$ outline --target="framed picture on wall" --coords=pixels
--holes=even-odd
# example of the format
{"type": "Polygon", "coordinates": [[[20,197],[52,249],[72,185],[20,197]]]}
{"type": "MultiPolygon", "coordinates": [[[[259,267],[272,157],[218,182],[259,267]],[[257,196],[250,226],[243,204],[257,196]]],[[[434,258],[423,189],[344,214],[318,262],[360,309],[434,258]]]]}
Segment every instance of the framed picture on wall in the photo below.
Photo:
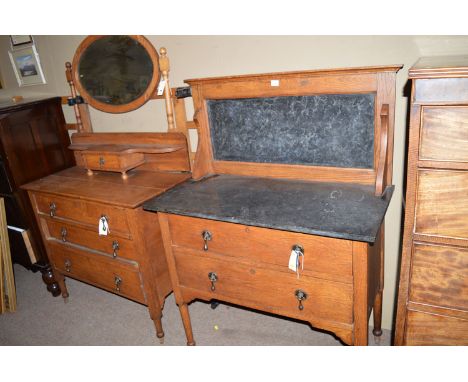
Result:
{"type": "Polygon", "coordinates": [[[32,44],[33,42],[32,36],[30,35],[10,35],[11,43],[12,47],[22,46],[23,45],[28,44],[32,44]]]}
{"type": "Polygon", "coordinates": [[[10,59],[18,82],[19,86],[24,86],[40,84],[45,84],[46,82],[40,63],[39,56],[34,45],[9,52],[10,59]]]}

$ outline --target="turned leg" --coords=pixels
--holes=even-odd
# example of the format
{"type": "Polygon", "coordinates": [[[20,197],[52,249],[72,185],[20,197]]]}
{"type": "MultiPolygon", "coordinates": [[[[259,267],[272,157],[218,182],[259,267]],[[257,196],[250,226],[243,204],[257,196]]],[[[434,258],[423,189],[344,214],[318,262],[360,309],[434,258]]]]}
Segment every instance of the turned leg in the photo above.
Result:
{"type": "Polygon", "coordinates": [[[62,297],[65,299],[69,297],[69,296],[65,282],[65,277],[60,272],[56,272],[55,276],[62,292],[62,297]]]}
{"type": "Polygon", "coordinates": [[[378,337],[382,335],[381,323],[382,321],[382,301],[383,291],[381,290],[380,289],[375,298],[373,310],[373,318],[374,322],[373,335],[378,337]]]}
{"type": "Polygon", "coordinates": [[[194,346],[195,344],[195,340],[194,342],[193,336],[190,318],[187,304],[183,304],[179,305],[179,308],[184,327],[186,335],[187,341],[187,345],[190,346],[194,346]]]}
{"type": "Polygon", "coordinates": [[[158,316],[153,318],[153,321],[156,329],[156,333],[158,338],[161,339],[164,337],[164,333],[161,319],[162,319],[162,315],[160,315],[158,316]]]}
{"type": "Polygon", "coordinates": [[[50,265],[48,264],[38,264],[37,267],[40,271],[42,275],[42,279],[45,284],[46,284],[47,288],[48,291],[55,297],[59,296],[61,292],[61,289],[58,282],[56,280],[54,274],[50,265]]]}

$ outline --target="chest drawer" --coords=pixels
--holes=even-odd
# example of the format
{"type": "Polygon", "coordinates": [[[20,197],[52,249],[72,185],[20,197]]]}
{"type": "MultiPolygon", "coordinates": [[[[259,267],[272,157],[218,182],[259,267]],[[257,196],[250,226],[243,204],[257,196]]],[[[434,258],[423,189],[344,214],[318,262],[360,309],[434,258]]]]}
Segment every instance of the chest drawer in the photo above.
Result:
{"type": "Polygon", "coordinates": [[[411,274],[410,301],[455,309],[468,310],[468,249],[436,245],[414,244],[413,251],[411,274]]]}
{"type": "Polygon", "coordinates": [[[418,178],[415,232],[422,234],[455,238],[468,239],[468,193],[468,171],[431,170],[418,170],[418,178]]]}
{"type": "Polygon", "coordinates": [[[450,107],[424,107],[422,114],[422,127],[420,137],[420,159],[427,160],[453,161],[468,162],[468,107],[450,107]]]}
{"type": "Polygon", "coordinates": [[[92,253],[72,247],[68,245],[49,241],[48,244],[50,259],[56,269],[68,276],[84,281],[123,296],[142,303],[146,303],[143,291],[143,287],[138,266],[115,259],[109,258],[103,255],[92,253]]]}
{"type": "Polygon", "coordinates": [[[300,245],[304,251],[304,256],[301,260],[304,264],[304,272],[346,282],[352,282],[352,246],[350,241],[329,238],[290,232],[223,222],[173,215],[169,215],[169,223],[172,234],[172,245],[199,250],[204,250],[203,232],[208,231],[212,239],[207,241],[207,253],[213,253],[222,254],[238,258],[244,258],[249,261],[267,263],[282,266],[287,270],[289,259],[294,245],[300,245]]]}
{"type": "Polygon", "coordinates": [[[197,296],[202,296],[208,299],[217,299],[237,303],[242,301],[242,305],[249,306],[274,313],[306,320],[317,318],[343,323],[352,323],[353,318],[352,313],[352,285],[339,283],[310,277],[302,276],[298,279],[295,274],[290,274],[234,262],[217,255],[195,256],[188,250],[177,248],[174,253],[180,286],[195,290],[197,296]],[[308,297],[301,302],[303,309],[299,309],[299,301],[295,291],[303,291],[308,297]],[[209,275],[216,274],[216,281],[212,282],[209,275]]]}
{"type": "Polygon", "coordinates": [[[92,231],[88,229],[51,219],[44,219],[48,229],[48,236],[60,241],[77,245],[93,249],[107,254],[115,258],[122,258],[136,261],[140,261],[135,250],[133,241],[121,237],[117,237],[111,234],[109,235],[99,235],[97,230],[92,231]]]}
{"type": "Polygon", "coordinates": [[[408,310],[407,327],[405,335],[405,339],[406,345],[415,345],[420,346],[425,345],[432,346],[437,345],[441,346],[456,345],[468,345],[468,321],[462,319],[440,315],[432,314],[408,310]]]}
{"type": "Polygon", "coordinates": [[[106,216],[109,226],[109,230],[111,234],[116,234],[130,236],[128,223],[127,219],[126,210],[123,208],[71,198],[66,198],[48,194],[41,194],[35,193],[34,196],[39,213],[47,215],[57,219],[64,219],[94,227],[97,233],[100,217],[106,216]]]}
{"type": "Polygon", "coordinates": [[[134,153],[123,155],[103,153],[82,153],[83,162],[85,167],[89,169],[97,170],[110,171],[126,171],[138,166],[143,163],[145,159],[144,154],[140,153],[134,153]]]}

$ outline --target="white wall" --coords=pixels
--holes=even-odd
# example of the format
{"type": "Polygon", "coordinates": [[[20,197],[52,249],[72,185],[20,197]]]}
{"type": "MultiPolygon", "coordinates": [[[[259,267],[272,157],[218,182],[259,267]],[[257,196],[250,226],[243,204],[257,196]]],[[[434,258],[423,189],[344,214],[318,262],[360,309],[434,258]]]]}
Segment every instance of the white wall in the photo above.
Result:
{"type": "MultiPolygon", "coordinates": [[[[388,211],[386,221],[386,249],[383,327],[389,329],[392,324],[395,296],[398,259],[400,255],[400,246],[402,202],[402,186],[405,173],[404,169],[407,98],[403,97],[403,88],[407,80],[408,68],[421,56],[463,54],[468,54],[468,36],[147,36],[158,49],[162,46],[166,46],[171,63],[171,86],[183,86],[183,79],[212,76],[312,69],[397,64],[405,64],[397,77],[394,166],[394,182],[396,190],[388,211]]],[[[0,89],[0,100],[16,95],[30,96],[47,95],[69,95],[69,90],[64,73],[66,61],[71,61],[75,50],[85,36],[34,36],[46,79],[48,84],[19,88],[8,57],[9,36],[0,36],[0,71],[4,89],[0,89]]],[[[166,126],[163,102],[151,101],[136,111],[120,115],[114,115],[92,110],[91,117],[95,131],[166,131],[166,126]]],[[[72,108],[64,107],[68,122],[73,122],[72,108]]]]}

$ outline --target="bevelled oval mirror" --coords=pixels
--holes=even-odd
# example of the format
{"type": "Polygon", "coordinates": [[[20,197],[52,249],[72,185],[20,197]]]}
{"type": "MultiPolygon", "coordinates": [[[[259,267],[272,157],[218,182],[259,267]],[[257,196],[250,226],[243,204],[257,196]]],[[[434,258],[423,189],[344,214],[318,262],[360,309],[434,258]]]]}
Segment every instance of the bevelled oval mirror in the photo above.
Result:
{"type": "Polygon", "coordinates": [[[74,82],[80,94],[86,102],[98,110],[114,113],[120,113],[130,111],[138,108],[151,98],[158,84],[160,75],[159,66],[159,56],[153,45],[144,36],[88,36],[80,45],[75,54],[72,65],[74,82]]]}

